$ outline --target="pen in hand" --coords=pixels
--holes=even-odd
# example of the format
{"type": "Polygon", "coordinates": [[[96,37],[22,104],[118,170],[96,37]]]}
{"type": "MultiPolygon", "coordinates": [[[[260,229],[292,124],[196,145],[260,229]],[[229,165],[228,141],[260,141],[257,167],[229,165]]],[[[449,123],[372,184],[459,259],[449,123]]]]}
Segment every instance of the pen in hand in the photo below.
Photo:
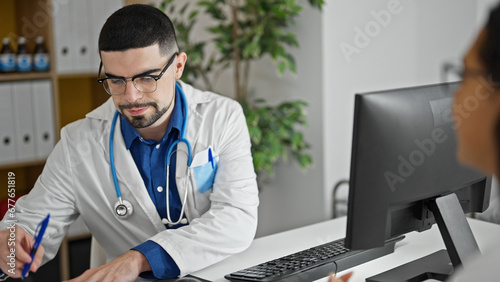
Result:
{"type": "Polygon", "coordinates": [[[35,256],[36,253],[39,247],[41,242],[50,218],[50,214],[48,214],[46,218],[39,223],[35,232],[35,234],[34,243],[30,253],[31,260],[30,262],[25,264],[22,274],[22,278],[26,277],[28,273],[35,256]]]}

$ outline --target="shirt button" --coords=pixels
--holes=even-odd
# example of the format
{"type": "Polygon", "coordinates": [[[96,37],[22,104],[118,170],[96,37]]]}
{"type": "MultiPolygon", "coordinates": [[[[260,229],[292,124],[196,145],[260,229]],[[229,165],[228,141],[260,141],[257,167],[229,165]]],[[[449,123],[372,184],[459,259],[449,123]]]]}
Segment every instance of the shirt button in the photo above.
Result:
{"type": "Polygon", "coordinates": [[[163,187],[162,186],[158,186],[157,189],[157,191],[161,193],[163,191],[163,187]]]}
{"type": "Polygon", "coordinates": [[[156,144],[156,149],[159,149],[160,148],[160,144],[158,144],[157,146],[156,144]]]}

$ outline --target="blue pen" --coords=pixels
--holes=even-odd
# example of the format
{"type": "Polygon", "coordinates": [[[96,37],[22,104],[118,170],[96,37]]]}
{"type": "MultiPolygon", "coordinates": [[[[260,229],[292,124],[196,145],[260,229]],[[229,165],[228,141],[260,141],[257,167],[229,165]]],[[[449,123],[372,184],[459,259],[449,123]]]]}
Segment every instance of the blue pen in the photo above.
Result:
{"type": "Polygon", "coordinates": [[[210,163],[211,161],[212,169],[216,168],[214,166],[214,162],[212,154],[212,151],[210,147],[208,150],[208,156],[210,163]]]}
{"type": "Polygon", "coordinates": [[[25,265],[22,274],[22,278],[25,278],[29,271],[31,265],[33,261],[35,255],[41,242],[47,226],[50,218],[50,213],[49,213],[44,220],[43,220],[39,223],[35,232],[35,241],[30,253],[31,260],[32,261],[26,264],[25,265]]]}

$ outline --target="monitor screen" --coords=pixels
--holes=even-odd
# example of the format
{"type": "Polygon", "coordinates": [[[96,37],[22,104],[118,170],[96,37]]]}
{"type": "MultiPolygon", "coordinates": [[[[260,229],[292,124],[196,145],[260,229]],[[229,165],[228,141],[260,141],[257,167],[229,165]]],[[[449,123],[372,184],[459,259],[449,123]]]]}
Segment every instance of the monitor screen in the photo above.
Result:
{"type": "MultiPolygon", "coordinates": [[[[452,111],[453,95],[460,83],[439,84],[359,94],[355,95],[355,110],[353,134],[347,223],[346,246],[351,249],[366,249],[382,246],[387,239],[413,231],[423,231],[429,229],[436,221],[429,206],[437,197],[455,193],[464,212],[482,212],[487,208],[489,201],[491,179],[483,174],[461,164],[456,157],[457,144],[455,134],[455,127],[460,125],[460,121],[454,123],[452,111]]],[[[463,111],[470,109],[474,107],[464,107],[463,111]]],[[[466,113],[458,119],[467,117],[466,113]]]]}

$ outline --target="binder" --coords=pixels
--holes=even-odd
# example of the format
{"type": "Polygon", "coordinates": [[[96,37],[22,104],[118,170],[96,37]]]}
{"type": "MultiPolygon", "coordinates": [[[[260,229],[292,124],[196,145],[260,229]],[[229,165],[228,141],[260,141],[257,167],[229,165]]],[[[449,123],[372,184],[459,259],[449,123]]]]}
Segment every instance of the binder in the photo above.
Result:
{"type": "Polygon", "coordinates": [[[89,21],[88,22],[90,59],[91,65],[90,71],[94,72],[98,72],[98,67],[100,63],[100,57],[98,45],[98,39],[102,28],[108,17],[113,13],[120,8],[124,6],[124,0],[88,0],[87,3],[87,9],[89,21]]]}
{"type": "Polygon", "coordinates": [[[36,158],[41,159],[46,159],[54,147],[55,141],[54,107],[53,100],[52,89],[50,80],[34,80],[32,83],[31,93],[34,116],[34,137],[36,158]]]}
{"type": "Polygon", "coordinates": [[[78,0],[67,0],[58,6],[58,12],[54,14],[54,40],[56,59],[55,57],[56,72],[61,73],[90,72],[96,71],[99,65],[100,59],[98,51],[98,38],[102,27],[108,17],[115,11],[124,6],[124,0],[90,0],[86,1],[78,0]]]}
{"type": "Polygon", "coordinates": [[[35,151],[33,110],[31,100],[31,81],[24,81],[22,82],[17,82],[13,83],[14,118],[15,130],[15,136],[14,141],[16,144],[16,156],[18,161],[29,161],[35,159],[36,157],[35,151]]]}
{"type": "Polygon", "coordinates": [[[87,1],[75,0],[70,0],[69,5],[70,11],[72,15],[70,25],[72,29],[71,36],[72,47],[71,48],[74,52],[70,52],[70,56],[73,56],[72,60],[74,64],[71,71],[82,72],[86,72],[90,71],[91,67],[90,54],[89,25],[87,1]]]}
{"type": "Polygon", "coordinates": [[[16,143],[14,140],[15,132],[13,104],[12,93],[12,83],[0,83],[0,150],[0,164],[4,164],[9,163],[16,161],[16,143]]]}
{"type": "Polygon", "coordinates": [[[73,37],[72,34],[70,6],[70,2],[66,1],[65,3],[61,3],[58,7],[57,13],[53,13],[54,30],[55,60],[56,71],[59,73],[66,73],[71,72],[74,64],[73,60],[74,56],[72,55],[73,51],[72,47],[73,45],[71,41],[73,37]]]}
{"type": "Polygon", "coordinates": [[[99,51],[98,46],[98,40],[100,32],[108,16],[107,12],[107,8],[104,10],[103,6],[106,2],[99,0],[89,0],[87,8],[88,8],[89,22],[89,45],[91,66],[91,70],[97,73],[100,61],[99,51]]]}

